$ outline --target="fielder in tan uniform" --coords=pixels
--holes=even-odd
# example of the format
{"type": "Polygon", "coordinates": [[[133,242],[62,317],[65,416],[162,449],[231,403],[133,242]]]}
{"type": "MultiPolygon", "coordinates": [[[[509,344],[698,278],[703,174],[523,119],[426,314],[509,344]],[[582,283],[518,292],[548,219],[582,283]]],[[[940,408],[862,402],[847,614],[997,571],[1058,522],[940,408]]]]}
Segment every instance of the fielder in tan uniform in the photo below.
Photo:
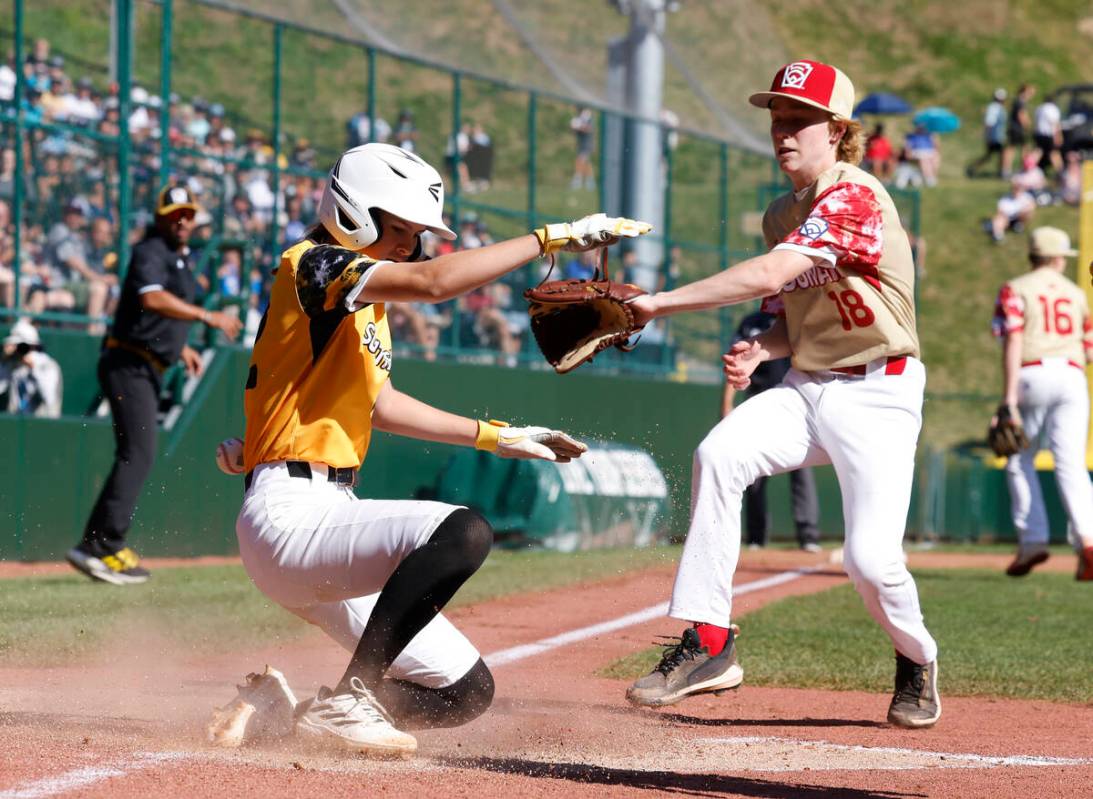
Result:
{"type": "Polygon", "coordinates": [[[743,680],[730,621],[733,577],[739,555],[741,498],[746,487],[758,478],[813,465],[832,463],[839,479],[845,515],[844,565],[871,615],[887,632],[897,653],[896,688],[887,717],[892,724],[928,728],[940,718],[935,642],[925,627],[914,582],[902,559],[902,541],[910,497],[925,378],[915,326],[912,254],[890,196],[877,180],[857,167],[863,151],[862,127],[851,119],[855,91],[847,76],[831,65],[799,60],[780,69],[768,91],[751,95],[750,102],[769,111],[774,155],[794,188],[770,206],[762,223],[769,252],[701,281],[633,301],[639,322],[680,312],[707,309],[764,298],[764,309],[783,317],[768,333],[735,344],[724,358],[726,375],[733,388],[744,389],[760,361],[791,356],[792,367],[782,384],[747,400],[708,434],[695,453],[691,523],[673,591],[668,615],[692,623],[652,672],[629,688],[628,700],[643,706],[666,706],[693,694],[733,688],[743,680]]]}
{"type": "Polygon", "coordinates": [[[1011,576],[1023,576],[1048,558],[1049,525],[1034,461],[1043,437],[1053,454],[1057,486],[1079,549],[1077,579],[1093,581],[1093,487],[1084,461],[1088,434],[1089,400],[1085,369],[1093,348],[1093,325],[1085,293],[1063,274],[1067,258],[1077,255],[1064,231],[1042,226],[1030,235],[1030,271],[1004,284],[999,292],[992,330],[1003,342],[1003,404],[1009,406],[1012,417],[1022,422],[1030,443],[1025,450],[1008,459],[1006,470],[1014,523],[1019,539],[1018,553],[1005,572],[1011,576]]]}

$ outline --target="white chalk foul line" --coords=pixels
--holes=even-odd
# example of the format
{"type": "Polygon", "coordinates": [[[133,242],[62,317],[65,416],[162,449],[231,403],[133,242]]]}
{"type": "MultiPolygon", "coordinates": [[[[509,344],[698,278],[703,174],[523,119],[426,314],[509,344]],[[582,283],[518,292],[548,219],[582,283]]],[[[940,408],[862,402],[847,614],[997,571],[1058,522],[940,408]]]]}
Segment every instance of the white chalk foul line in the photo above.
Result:
{"type": "MultiPolygon", "coordinates": [[[[1055,766],[1093,765],[1093,758],[1072,758],[1032,755],[990,756],[971,753],[956,753],[893,747],[875,747],[832,743],[826,741],[789,738],[774,736],[701,737],[693,743],[738,746],[768,743],[815,749],[831,752],[851,752],[919,758],[937,761],[934,767],[947,768],[968,768],[1002,766],[1046,767],[1055,766]]],[[[881,767],[886,770],[922,769],[922,763],[901,764],[887,764],[881,767]]],[[[829,768],[835,770],[848,770],[844,764],[832,763],[829,768]]],[[[823,766],[810,765],[810,770],[824,770],[823,766]]]]}
{"type": "MultiPolygon", "coordinates": [[[[519,661],[567,645],[666,616],[669,602],[663,602],[654,606],[611,620],[588,626],[530,643],[498,651],[484,657],[486,664],[493,667],[519,661]]],[[[734,597],[780,585],[821,570],[824,566],[818,566],[792,570],[743,584],[734,588],[734,597]]]]}
{"type": "MultiPolygon", "coordinates": [[[[52,777],[28,783],[0,792],[0,799],[40,799],[75,790],[105,780],[123,776],[161,763],[194,758],[194,753],[167,752],[163,753],[139,753],[134,759],[109,765],[80,768],[52,777]]],[[[665,616],[668,609],[668,603],[664,602],[649,608],[612,620],[588,626],[535,642],[499,651],[484,657],[487,665],[494,666],[515,662],[566,645],[665,616]]],[[[740,585],[734,589],[734,597],[783,584],[820,570],[821,566],[792,570],[740,585]]]]}
{"type": "Polygon", "coordinates": [[[125,776],[161,763],[191,758],[193,754],[180,752],[161,752],[157,753],[139,753],[132,759],[105,765],[80,768],[52,777],[26,783],[10,789],[0,791],[0,799],[40,799],[44,797],[54,796],[89,786],[104,780],[125,776]]]}

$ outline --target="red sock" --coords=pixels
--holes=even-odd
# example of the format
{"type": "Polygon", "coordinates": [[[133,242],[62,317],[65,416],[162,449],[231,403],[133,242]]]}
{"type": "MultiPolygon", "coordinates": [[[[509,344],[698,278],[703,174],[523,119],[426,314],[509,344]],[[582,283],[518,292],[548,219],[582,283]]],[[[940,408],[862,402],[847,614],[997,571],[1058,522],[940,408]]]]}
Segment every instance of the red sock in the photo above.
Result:
{"type": "Polygon", "coordinates": [[[708,652],[711,657],[716,656],[721,653],[727,642],[729,631],[728,627],[722,627],[706,623],[695,623],[694,628],[698,634],[701,644],[708,652]]]}

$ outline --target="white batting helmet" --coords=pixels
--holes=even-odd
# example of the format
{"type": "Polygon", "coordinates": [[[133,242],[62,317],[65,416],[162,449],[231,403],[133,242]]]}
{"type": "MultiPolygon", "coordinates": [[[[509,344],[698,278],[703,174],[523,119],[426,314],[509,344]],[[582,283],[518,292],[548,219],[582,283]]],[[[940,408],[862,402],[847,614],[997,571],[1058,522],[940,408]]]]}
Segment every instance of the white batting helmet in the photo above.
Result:
{"type": "Polygon", "coordinates": [[[377,208],[409,222],[423,226],[446,240],[455,240],[456,234],[445,225],[442,217],[444,197],[443,180],[437,171],[419,157],[398,147],[381,143],[369,143],[349,150],[342,154],[330,172],[328,184],[321,199],[319,210],[320,222],[341,246],[358,251],[374,243],[382,233],[372,212],[377,208]]]}

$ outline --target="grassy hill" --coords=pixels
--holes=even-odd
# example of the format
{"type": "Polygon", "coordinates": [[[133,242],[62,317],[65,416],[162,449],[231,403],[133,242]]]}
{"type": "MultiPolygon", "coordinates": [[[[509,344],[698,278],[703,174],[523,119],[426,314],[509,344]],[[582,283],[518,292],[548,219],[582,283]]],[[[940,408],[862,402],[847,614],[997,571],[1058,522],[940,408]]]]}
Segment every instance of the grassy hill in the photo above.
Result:
{"type": "MultiPolygon", "coordinates": [[[[758,132],[764,116],[745,104],[748,91],[766,84],[772,71],[790,57],[814,57],[839,63],[853,78],[860,96],[875,90],[897,91],[917,106],[947,105],[963,118],[963,129],[944,138],[942,184],[923,193],[922,232],[928,246],[927,273],[920,286],[921,332],[932,392],[944,396],[997,394],[999,382],[998,350],[987,330],[999,282],[1025,269],[1023,242],[1016,239],[992,246],[978,225],[1005,188],[996,180],[966,181],[962,165],[980,150],[979,116],[992,90],[1028,81],[1045,90],[1082,79],[1093,26],[1093,8],[1077,0],[969,0],[957,5],[925,0],[851,0],[838,4],[817,0],[686,0],[668,20],[668,38],[682,63],[719,105],[758,132]]],[[[350,6],[382,36],[415,54],[546,90],[558,90],[548,71],[498,16],[490,0],[350,0],[350,6]]],[[[184,0],[175,0],[174,84],[176,91],[225,103],[237,127],[271,128],[272,36],[270,25],[184,0]]],[[[284,36],[284,126],[290,140],[304,135],[329,154],[344,144],[344,121],[365,105],[368,63],[362,49],[290,31],[284,36]]],[[[514,12],[556,62],[593,93],[603,92],[607,40],[625,33],[625,21],[603,0],[542,0],[535,4],[512,1],[514,12]]],[[[494,187],[479,199],[522,211],[526,205],[527,97],[467,78],[463,84],[463,117],[482,121],[495,139],[497,172],[494,187]]],[[[377,64],[378,107],[391,122],[403,106],[415,110],[424,156],[439,162],[452,117],[451,78],[441,73],[381,55],[377,64]]],[[[108,0],[37,0],[27,4],[27,36],[43,35],[85,71],[105,81],[109,35],[108,0]]],[[[571,160],[570,103],[544,99],[539,105],[537,190],[541,207],[558,217],[592,210],[596,196],[567,190],[571,160]]],[[[676,234],[717,241],[716,149],[685,138],[677,153],[673,217],[676,234]]],[[[330,0],[235,0],[243,6],[346,36],[360,37],[330,0]]],[[[977,432],[990,402],[938,398],[929,404],[928,438],[944,445],[977,432]]],[[[137,4],[137,79],[154,90],[159,83],[159,5],[141,0],[137,4]]],[[[668,65],[664,101],[690,127],[718,133],[722,127],[674,66],[668,65]]],[[[756,207],[767,169],[755,159],[731,187],[733,245],[740,247],[740,214],[756,207]]],[[[1076,233],[1077,215],[1072,209],[1046,208],[1039,219],[1076,233]]],[[[682,274],[692,276],[717,269],[716,257],[688,254],[682,274]]],[[[684,323],[699,331],[716,331],[715,316],[684,323]]],[[[497,222],[500,232],[521,229],[523,219],[497,222]]],[[[896,136],[906,129],[907,119],[889,119],[896,136]]],[[[10,21],[11,0],[2,0],[0,9],[10,21]]]]}

